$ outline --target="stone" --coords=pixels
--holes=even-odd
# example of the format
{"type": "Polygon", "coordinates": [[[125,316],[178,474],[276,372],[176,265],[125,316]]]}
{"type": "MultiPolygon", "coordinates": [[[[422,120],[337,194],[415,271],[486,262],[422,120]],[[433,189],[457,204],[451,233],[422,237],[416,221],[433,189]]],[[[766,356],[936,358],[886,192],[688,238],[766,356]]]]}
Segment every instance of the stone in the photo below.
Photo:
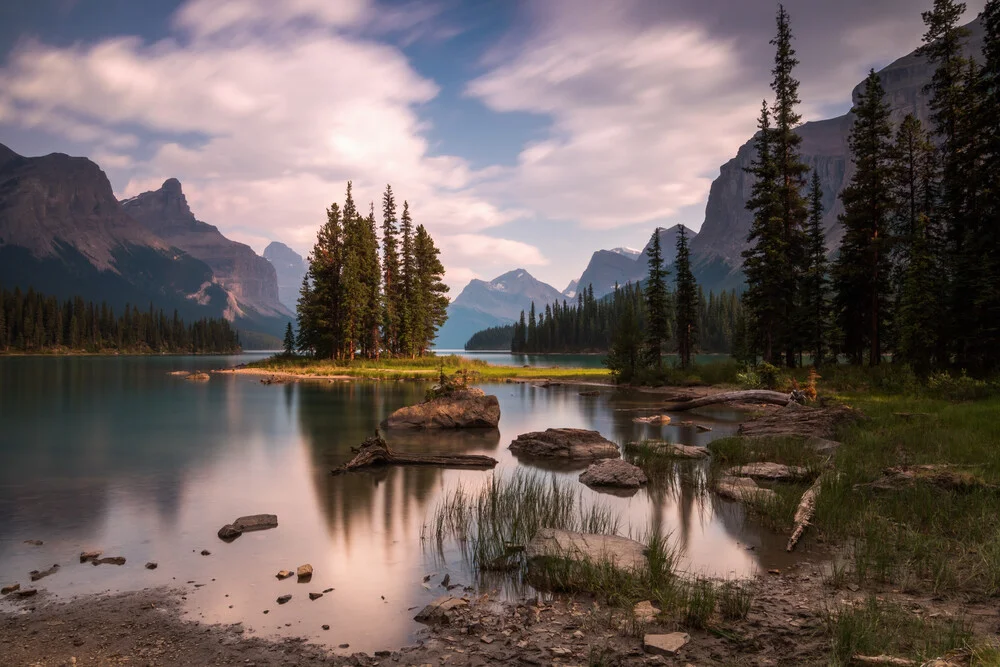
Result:
{"type": "Polygon", "coordinates": [[[718,480],[715,491],[724,498],[739,502],[765,502],[774,500],[777,496],[773,490],[759,487],[753,479],[746,477],[724,477],[718,480]]]}
{"type": "Polygon", "coordinates": [[[185,377],[191,374],[190,373],[189,371],[181,370],[177,370],[179,371],[172,371],[168,373],[168,375],[175,376],[185,377]]]}
{"type": "Polygon", "coordinates": [[[14,584],[0,588],[0,594],[5,595],[18,591],[20,588],[20,584],[14,584]]]}
{"type": "Polygon", "coordinates": [[[531,457],[577,460],[592,460],[610,458],[617,458],[620,454],[618,446],[595,431],[575,428],[550,428],[543,432],[532,432],[519,435],[509,446],[510,451],[516,454],[531,457]]]}
{"type": "Polygon", "coordinates": [[[671,417],[667,415],[654,415],[650,416],[642,416],[633,418],[634,423],[650,424],[655,425],[667,425],[671,423],[671,417]]]}
{"type": "Polygon", "coordinates": [[[107,564],[111,564],[120,566],[126,563],[126,558],[120,556],[116,557],[108,557],[97,559],[92,560],[93,565],[107,564]]]}
{"type": "Polygon", "coordinates": [[[644,623],[650,623],[654,620],[661,610],[653,606],[651,601],[642,601],[636,604],[633,609],[633,615],[636,621],[644,623]]]}
{"type": "Polygon", "coordinates": [[[144,565],[146,569],[151,570],[157,569],[158,565],[158,563],[154,562],[148,562],[144,565]]]}
{"type": "Polygon", "coordinates": [[[277,603],[281,605],[285,604],[292,599],[292,594],[284,594],[286,595],[279,596],[276,600],[277,603]]]}
{"type": "Polygon", "coordinates": [[[330,629],[330,627],[328,624],[324,624],[320,627],[325,631],[330,629]]]}
{"type": "Polygon", "coordinates": [[[291,577],[293,574],[293,572],[286,570],[281,570],[275,575],[277,579],[282,580],[291,577]]]}
{"type": "Polygon", "coordinates": [[[326,589],[325,589],[322,591],[324,594],[332,592],[335,589],[331,587],[326,589]]]}
{"type": "Polygon", "coordinates": [[[210,374],[203,372],[195,372],[187,375],[183,378],[189,381],[210,381],[210,374]]]}
{"type": "Polygon", "coordinates": [[[322,597],[323,597],[323,593],[319,593],[311,592],[307,595],[311,601],[314,601],[322,597]]]}
{"type": "Polygon", "coordinates": [[[103,552],[98,550],[93,551],[88,551],[80,553],[80,563],[84,563],[90,561],[96,560],[101,556],[103,552]]]}
{"type": "Polygon", "coordinates": [[[447,396],[437,398],[399,409],[392,413],[386,421],[386,428],[446,429],[465,428],[497,428],[500,417],[500,406],[496,396],[486,394],[478,388],[469,388],[453,392],[447,396]]]}
{"type": "Polygon", "coordinates": [[[209,550],[205,549],[204,549],[199,553],[203,556],[207,556],[211,555],[211,552],[209,550]]]}
{"type": "Polygon", "coordinates": [[[30,574],[31,581],[37,581],[41,579],[51,575],[58,571],[60,566],[58,564],[54,564],[48,569],[43,571],[35,570],[31,571],[30,574]]]}
{"type": "Polygon", "coordinates": [[[589,486],[603,486],[621,488],[637,488],[649,482],[642,469],[621,459],[604,459],[590,465],[579,477],[579,481],[589,486]]]}
{"type": "Polygon", "coordinates": [[[648,447],[660,455],[677,458],[700,459],[709,457],[710,453],[706,448],[679,444],[658,440],[652,440],[643,442],[629,443],[629,449],[637,449],[643,447],[648,447]]]}
{"type": "Polygon", "coordinates": [[[242,516],[235,520],[232,525],[238,530],[242,532],[248,532],[269,529],[278,527],[278,520],[276,515],[270,514],[257,514],[259,515],[242,516]]]}
{"type": "Polygon", "coordinates": [[[313,572],[313,567],[309,564],[305,564],[298,567],[296,572],[297,578],[301,581],[308,580],[312,578],[313,572]]]}
{"type": "Polygon", "coordinates": [[[220,539],[228,542],[234,540],[242,535],[242,531],[232,524],[227,524],[220,528],[217,534],[220,539]]]}
{"type": "Polygon", "coordinates": [[[806,468],[798,466],[791,466],[770,462],[756,462],[745,465],[732,467],[726,470],[724,474],[731,477],[745,477],[775,481],[797,481],[809,477],[809,472],[806,468]]]}
{"type": "Polygon", "coordinates": [[[690,637],[687,633],[675,632],[667,634],[648,634],[644,636],[643,643],[643,647],[645,651],[650,653],[671,656],[675,655],[681,648],[689,642],[690,637]]]}
{"type": "Polygon", "coordinates": [[[413,619],[419,622],[427,624],[432,624],[441,623],[445,624],[450,622],[451,611],[467,605],[467,600],[449,595],[445,595],[435,599],[416,615],[413,619]]]}
{"type": "Polygon", "coordinates": [[[596,563],[609,562],[623,570],[646,568],[648,564],[645,553],[646,547],[638,542],[624,537],[583,533],[546,528],[538,531],[526,546],[526,556],[529,562],[547,558],[560,558],[580,561],[585,560],[596,563]]]}
{"type": "Polygon", "coordinates": [[[33,546],[41,546],[44,544],[42,540],[32,539],[28,539],[30,540],[25,540],[24,543],[25,544],[33,546]]]}
{"type": "Polygon", "coordinates": [[[36,595],[38,591],[35,589],[24,589],[22,590],[17,590],[13,592],[15,596],[22,599],[32,597],[36,595]]]}

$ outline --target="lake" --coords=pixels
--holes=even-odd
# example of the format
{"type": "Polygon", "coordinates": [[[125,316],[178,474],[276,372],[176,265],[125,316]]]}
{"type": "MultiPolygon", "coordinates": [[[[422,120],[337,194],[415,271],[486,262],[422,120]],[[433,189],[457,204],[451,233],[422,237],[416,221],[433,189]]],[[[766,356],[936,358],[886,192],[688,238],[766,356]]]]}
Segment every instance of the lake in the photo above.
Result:
{"type": "MultiPolygon", "coordinates": [[[[328,473],[394,409],[420,401],[427,385],[415,382],[310,382],[264,385],[251,376],[215,375],[204,384],[169,375],[169,371],[223,368],[260,357],[248,354],[228,357],[0,357],[0,584],[28,583],[28,572],[60,563],[61,569],[36,585],[58,597],[168,585],[186,588],[186,616],[210,622],[241,623],[264,636],[302,636],[334,646],[349,642],[347,652],[397,648],[412,642],[421,626],[411,620],[418,609],[445,590],[436,585],[447,572],[453,583],[473,584],[476,579],[453,544],[441,551],[420,536],[441,497],[460,483],[473,490],[493,474],[506,475],[519,465],[506,448],[519,433],[553,427],[589,427],[620,443],[651,436],[699,446],[734,431],[742,415],[725,409],[693,417],[714,430],[700,433],[694,427],[635,425],[633,409],[654,405],[657,396],[609,390],[583,398],[573,386],[487,385],[482,389],[499,397],[502,414],[498,433],[388,433],[389,445],[402,450],[489,454],[501,460],[495,472],[397,468],[333,477],[328,473]],[[279,528],[246,534],[228,545],[216,538],[218,528],[243,514],[277,513],[279,528]],[[124,566],[79,564],[79,552],[94,549],[128,558],[124,566]],[[310,562],[316,571],[309,585],[274,578],[275,572],[310,562]],[[333,591],[312,602],[306,594],[332,587],[333,591]],[[279,607],[274,599],[292,592],[292,601],[279,607]],[[159,563],[155,571],[143,568],[147,560],[159,563]],[[25,545],[25,540],[43,540],[43,546],[25,545]],[[430,573],[430,591],[422,581],[430,573]]],[[[585,502],[607,503],[624,517],[625,532],[638,536],[655,527],[672,536],[689,571],[715,576],[741,576],[784,563],[783,539],[746,521],[741,507],[675,484],[654,484],[628,499],[594,492],[575,481],[580,470],[548,470],[520,463],[520,468],[564,478],[579,488],[585,502]]]]}

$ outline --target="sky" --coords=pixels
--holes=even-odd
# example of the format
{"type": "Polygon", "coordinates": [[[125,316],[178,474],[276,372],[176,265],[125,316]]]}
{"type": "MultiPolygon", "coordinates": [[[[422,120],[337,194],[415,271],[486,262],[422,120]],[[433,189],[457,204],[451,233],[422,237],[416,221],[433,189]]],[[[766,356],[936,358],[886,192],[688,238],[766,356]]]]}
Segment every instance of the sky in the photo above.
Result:
{"type": "MultiPolygon", "coordinates": [[[[350,179],[360,208],[379,201],[387,183],[436,240],[454,296],[472,278],[488,279],[518,267],[561,289],[581,274],[594,249],[643,246],[655,228],[680,223],[699,230],[711,182],[753,133],[761,99],[768,98],[776,3],[760,0],[316,0],[15,0],[0,3],[0,142],[25,156],[59,152],[90,157],[104,169],[120,199],[159,187],[169,177],[179,178],[195,216],[260,252],[274,239],[306,255],[332,201],[342,202],[350,179]]],[[[919,46],[929,0],[787,0],[798,57],[804,120],[827,118],[849,110],[851,91],[871,67],[879,68],[919,46]]],[[[972,0],[965,20],[974,18],[986,0],[972,0]]]]}

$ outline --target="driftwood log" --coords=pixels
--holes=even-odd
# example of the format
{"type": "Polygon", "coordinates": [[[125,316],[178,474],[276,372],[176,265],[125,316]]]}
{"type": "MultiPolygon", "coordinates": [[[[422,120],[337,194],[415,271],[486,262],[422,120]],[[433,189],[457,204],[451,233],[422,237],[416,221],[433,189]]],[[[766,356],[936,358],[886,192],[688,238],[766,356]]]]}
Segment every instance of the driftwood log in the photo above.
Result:
{"type": "Polygon", "coordinates": [[[915,660],[884,655],[874,656],[867,656],[856,654],[852,656],[852,661],[859,664],[878,665],[888,665],[902,667],[914,666],[918,664],[915,660]]]}
{"type": "Polygon", "coordinates": [[[703,397],[670,404],[664,410],[670,412],[686,411],[710,405],[733,402],[764,403],[785,406],[796,400],[792,394],[766,390],[743,390],[739,391],[725,392],[703,397]]]}
{"type": "Polygon", "coordinates": [[[809,526],[815,511],[815,502],[821,488],[821,483],[822,477],[819,477],[803,494],[794,516],[794,526],[793,531],[788,541],[786,549],[787,553],[793,551],[805,530],[809,526]]]}
{"type": "Polygon", "coordinates": [[[405,454],[393,452],[376,429],[375,435],[367,439],[357,448],[351,448],[357,453],[349,462],[331,470],[332,475],[336,475],[364,468],[391,465],[404,465],[433,466],[451,468],[491,469],[497,465],[498,461],[491,457],[483,455],[457,455],[405,454]]]}

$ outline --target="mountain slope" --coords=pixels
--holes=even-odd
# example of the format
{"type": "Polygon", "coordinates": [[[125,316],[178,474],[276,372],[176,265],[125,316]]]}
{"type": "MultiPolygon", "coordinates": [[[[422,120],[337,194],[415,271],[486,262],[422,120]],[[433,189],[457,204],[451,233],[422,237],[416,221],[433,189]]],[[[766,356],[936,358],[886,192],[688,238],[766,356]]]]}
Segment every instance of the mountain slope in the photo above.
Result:
{"type": "Polygon", "coordinates": [[[271,263],[275,268],[277,280],[279,301],[291,312],[295,313],[301,285],[307,270],[305,260],[293,250],[283,243],[273,241],[264,250],[263,257],[271,263]]]}
{"type": "Polygon", "coordinates": [[[449,349],[461,348],[472,334],[485,328],[515,321],[522,310],[529,311],[532,301],[543,310],[545,305],[565,298],[558,290],[536,279],[523,269],[516,269],[487,282],[474,278],[448,307],[448,320],[438,333],[435,345],[440,348],[449,349]]]}
{"type": "Polygon", "coordinates": [[[151,302],[167,310],[177,309],[184,318],[223,316],[230,304],[229,296],[215,281],[208,265],[169,245],[129,217],[116,200],[106,174],[92,161],[60,154],[31,158],[23,157],[0,144],[0,283],[7,287],[33,288],[61,298],[80,296],[97,302],[105,301],[120,312],[126,303],[145,308],[151,302]]]}
{"type": "MultiPolygon", "coordinates": [[[[611,250],[598,250],[592,256],[590,262],[577,282],[579,291],[592,285],[595,296],[599,298],[612,292],[616,284],[622,286],[629,282],[636,283],[642,281],[648,273],[647,254],[651,246],[651,239],[641,251],[618,248],[611,250]]],[[[661,252],[666,265],[672,264],[676,255],[676,240],[681,224],[668,228],[658,228],[661,252]]],[[[689,239],[695,238],[698,233],[686,228],[689,239]]]]}
{"type": "Polygon", "coordinates": [[[232,241],[222,235],[216,227],[197,220],[191,211],[178,180],[171,178],[164,182],[160,189],[144,193],[121,202],[125,212],[160,238],[208,264],[220,285],[235,297],[240,316],[252,319],[291,318],[291,311],[279,302],[276,272],[271,263],[256,254],[249,246],[232,241]]]}
{"type": "MultiPolygon", "coordinates": [[[[740,148],[735,157],[720,168],[720,175],[712,184],[702,228],[690,245],[696,272],[710,276],[712,280],[732,286],[740,281],[741,252],[747,247],[746,240],[753,217],[745,208],[753,182],[752,177],[745,172],[754,157],[754,142],[752,138],[740,148]]],[[[802,137],[801,153],[803,161],[812,169],[818,169],[823,196],[824,224],[828,249],[837,248],[842,236],[842,229],[836,217],[844,211],[838,195],[854,173],[848,145],[848,136],[854,120],[853,114],[849,113],[838,117],[804,124],[795,131],[802,137]]],[[[913,52],[893,62],[879,72],[894,123],[898,123],[909,113],[913,113],[929,128],[929,94],[923,90],[933,76],[933,67],[923,58],[913,52]]],[[[967,55],[980,57],[985,29],[978,20],[968,26],[971,33],[966,50],[967,55]]],[[[853,100],[857,100],[863,83],[859,83],[852,92],[853,100]]],[[[706,284],[705,289],[718,288],[716,284],[706,284]]]]}

